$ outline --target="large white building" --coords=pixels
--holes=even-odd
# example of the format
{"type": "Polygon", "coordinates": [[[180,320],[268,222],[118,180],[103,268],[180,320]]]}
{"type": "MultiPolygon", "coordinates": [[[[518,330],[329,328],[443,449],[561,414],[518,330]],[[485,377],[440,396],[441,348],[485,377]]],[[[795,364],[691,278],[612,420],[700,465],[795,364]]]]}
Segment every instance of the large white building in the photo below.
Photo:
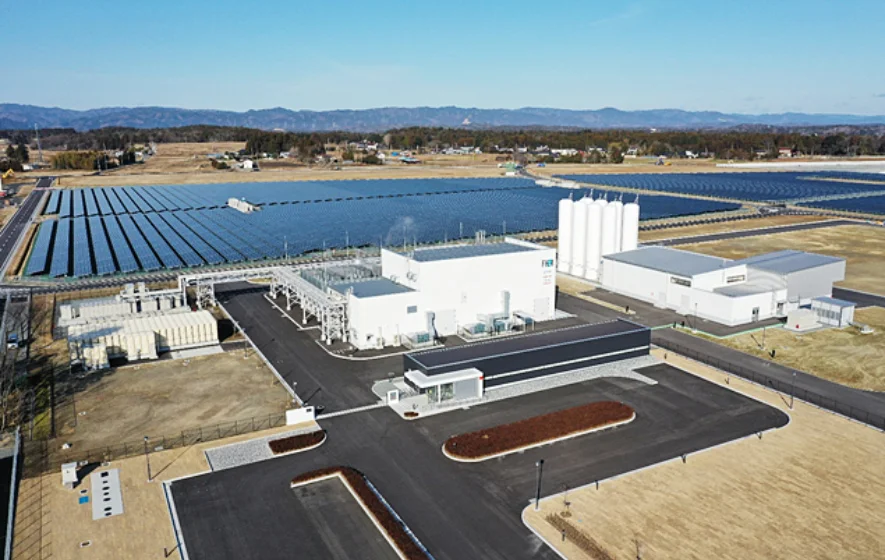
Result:
{"type": "Polygon", "coordinates": [[[736,260],[731,260],[665,247],[649,246],[603,256],[600,280],[603,288],[665,308],[732,326],[774,317],[783,317],[790,311],[810,304],[815,297],[831,296],[833,283],[844,279],[845,259],[797,251],[782,251],[736,260]]]}
{"type": "Polygon", "coordinates": [[[394,345],[418,346],[430,343],[437,338],[458,334],[470,336],[513,327],[531,321],[551,320],[555,313],[555,293],[556,253],[554,249],[513,238],[506,238],[503,242],[466,244],[398,250],[382,248],[380,277],[324,282],[311,297],[306,289],[304,297],[324,298],[326,306],[339,306],[343,311],[335,320],[344,320],[343,338],[359,349],[379,348],[394,345]]]}

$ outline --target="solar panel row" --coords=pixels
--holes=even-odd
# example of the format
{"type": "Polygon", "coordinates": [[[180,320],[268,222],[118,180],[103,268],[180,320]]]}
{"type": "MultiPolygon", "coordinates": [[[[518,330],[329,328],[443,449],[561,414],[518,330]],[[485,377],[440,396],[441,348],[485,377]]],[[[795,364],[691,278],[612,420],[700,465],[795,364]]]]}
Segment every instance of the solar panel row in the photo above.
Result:
{"type": "Polygon", "coordinates": [[[91,244],[90,246],[86,218],[73,218],[73,275],[76,277],[83,277],[93,275],[91,244]]]}
{"type": "Polygon", "coordinates": [[[61,191],[57,190],[52,190],[48,201],[43,213],[46,214],[58,214],[60,205],[61,197],[61,191]]]}
{"type": "Polygon", "coordinates": [[[70,235],[72,219],[60,219],[56,228],[55,241],[53,245],[52,258],[50,270],[50,275],[54,277],[64,276],[68,275],[69,265],[70,235]]]}
{"type": "Polygon", "coordinates": [[[150,245],[138,228],[131,215],[123,215],[118,218],[123,230],[139,263],[142,270],[149,271],[157,270],[162,268],[160,262],[155,255],[150,245]]]}
{"type": "Polygon", "coordinates": [[[114,214],[112,207],[107,199],[107,195],[104,188],[98,188],[94,190],[100,214],[104,216],[108,216],[114,214]]]}
{"type": "Polygon", "coordinates": [[[76,218],[77,217],[81,217],[85,215],[85,210],[83,196],[83,189],[78,189],[73,191],[71,196],[73,204],[72,216],[76,218]]]}
{"type": "Polygon", "coordinates": [[[203,260],[198,253],[192,249],[174,230],[169,224],[164,221],[160,215],[156,214],[149,214],[145,217],[163,237],[178,257],[183,261],[185,265],[190,267],[204,264],[203,260]]]}
{"type": "Polygon", "coordinates": [[[40,225],[26,268],[25,273],[28,275],[42,274],[46,273],[49,265],[49,254],[56,221],[44,221],[40,225]]]}
{"type": "Polygon", "coordinates": [[[144,214],[135,214],[132,218],[158,257],[164,268],[178,268],[183,266],[182,260],[178,257],[170,246],[156,230],[144,214]]]}
{"type": "Polygon", "coordinates": [[[106,230],[116,258],[120,272],[127,273],[139,270],[139,265],[115,217],[111,216],[105,216],[102,220],[106,230]]]}
{"type": "Polygon", "coordinates": [[[59,216],[62,218],[70,218],[73,212],[72,205],[72,196],[71,198],[72,190],[63,190],[61,197],[61,206],[59,212],[59,216]]]}
{"type": "Polygon", "coordinates": [[[117,269],[105,231],[101,216],[90,216],[88,220],[90,237],[90,241],[94,251],[95,267],[95,273],[99,275],[105,275],[115,273],[117,269]]]}
{"type": "Polygon", "coordinates": [[[87,216],[94,216],[99,214],[98,207],[95,197],[95,189],[83,189],[83,193],[85,205],[85,211],[87,216]]]}

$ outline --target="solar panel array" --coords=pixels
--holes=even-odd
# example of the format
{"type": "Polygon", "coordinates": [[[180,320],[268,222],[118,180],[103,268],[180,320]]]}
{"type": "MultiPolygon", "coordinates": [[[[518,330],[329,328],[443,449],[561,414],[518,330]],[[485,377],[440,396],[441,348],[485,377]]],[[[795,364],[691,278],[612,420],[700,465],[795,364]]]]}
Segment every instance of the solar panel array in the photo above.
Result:
{"type": "Polygon", "coordinates": [[[827,173],[759,172],[735,173],[671,173],[563,175],[562,178],[585,183],[607,186],[629,187],[655,191],[700,195],[751,201],[776,201],[882,190],[885,194],[885,184],[847,182],[839,180],[825,180],[829,178],[838,179],[844,178],[827,173]]]}
{"type": "Polygon", "coordinates": [[[55,221],[44,221],[40,225],[25,271],[26,275],[45,274],[49,266],[49,253],[56,223],[55,221]]]}
{"type": "Polygon", "coordinates": [[[850,211],[872,214],[878,214],[885,215],[885,193],[881,196],[873,196],[821,201],[810,202],[801,204],[801,206],[850,211]]]}
{"type": "MultiPolygon", "coordinates": [[[[58,230],[48,233],[48,241],[38,232],[38,242],[49,244],[45,257],[28,264],[27,274],[77,277],[205,266],[277,258],[335,247],[439,241],[471,237],[481,228],[495,235],[556,228],[558,199],[582,194],[572,190],[537,187],[530,179],[489,179],[437,179],[271,183],[189,186],[113,187],[60,191],[58,230]],[[247,215],[226,206],[228,197],[245,198],[262,206],[262,210],[247,215]]],[[[702,200],[687,200],[664,196],[642,196],[642,219],[734,209],[739,205],[702,200]]]]}

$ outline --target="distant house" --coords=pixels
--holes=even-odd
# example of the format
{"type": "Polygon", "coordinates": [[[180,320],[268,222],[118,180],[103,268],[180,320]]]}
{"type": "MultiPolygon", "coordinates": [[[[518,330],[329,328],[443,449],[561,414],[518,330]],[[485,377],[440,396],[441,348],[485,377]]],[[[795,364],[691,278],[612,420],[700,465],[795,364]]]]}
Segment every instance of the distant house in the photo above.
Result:
{"type": "Polygon", "coordinates": [[[794,156],[794,153],[792,148],[779,148],[778,151],[778,157],[783,158],[790,158],[794,156]]]}
{"type": "Polygon", "coordinates": [[[688,159],[694,159],[698,158],[698,154],[690,150],[686,150],[685,153],[685,157],[688,159]]]}
{"type": "Polygon", "coordinates": [[[242,169],[247,170],[253,170],[254,168],[254,164],[252,160],[246,159],[248,160],[245,160],[241,163],[242,169]]]}

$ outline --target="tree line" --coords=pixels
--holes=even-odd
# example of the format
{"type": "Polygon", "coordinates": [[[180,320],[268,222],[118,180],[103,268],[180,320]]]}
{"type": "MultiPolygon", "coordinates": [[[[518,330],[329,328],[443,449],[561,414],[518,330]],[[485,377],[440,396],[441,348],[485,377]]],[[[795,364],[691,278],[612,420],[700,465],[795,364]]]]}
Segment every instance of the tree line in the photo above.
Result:
{"type": "MultiPolygon", "coordinates": [[[[152,129],[108,128],[86,131],[67,129],[48,129],[40,131],[43,148],[55,150],[90,151],[123,150],[153,142],[245,142],[248,154],[289,152],[296,158],[307,161],[324,152],[327,145],[369,140],[394,150],[413,150],[419,153],[450,147],[474,146],[488,152],[526,147],[572,148],[586,153],[585,161],[598,151],[624,153],[633,148],[638,155],[681,157],[687,151],[713,154],[720,159],[753,159],[759,156],[775,158],[780,148],[789,148],[805,155],[850,156],[885,155],[885,135],[848,127],[828,132],[764,130],[702,130],[694,131],[672,130],[588,130],[439,128],[417,127],[393,129],[383,133],[319,132],[304,133],[265,131],[247,128],[200,125],[175,128],[152,129]]],[[[35,146],[34,133],[26,130],[0,131],[0,137],[9,138],[13,143],[35,146]]]]}

